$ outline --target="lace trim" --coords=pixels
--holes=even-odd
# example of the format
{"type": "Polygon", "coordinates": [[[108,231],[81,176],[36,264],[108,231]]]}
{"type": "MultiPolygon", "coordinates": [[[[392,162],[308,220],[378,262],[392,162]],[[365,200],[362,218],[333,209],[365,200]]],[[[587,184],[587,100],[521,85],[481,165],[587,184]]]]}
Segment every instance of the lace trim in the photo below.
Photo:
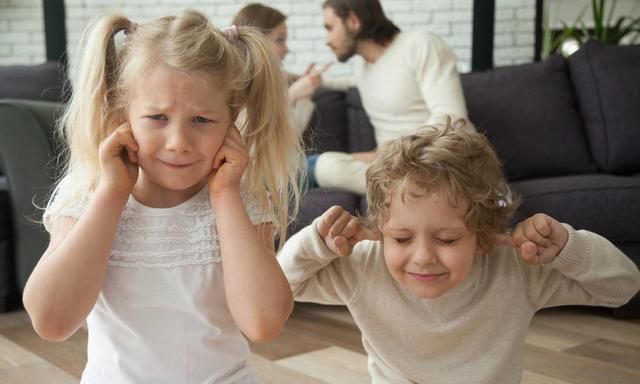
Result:
{"type": "Polygon", "coordinates": [[[221,262],[221,256],[211,256],[206,258],[194,260],[176,260],[169,262],[157,263],[153,263],[146,261],[139,260],[137,261],[125,261],[110,259],[109,261],[109,265],[118,267],[131,268],[171,268],[184,266],[189,265],[201,265],[213,263],[217,263],[221,262]]]}
{"type": "Polygon", "coordinates": [[[133,245],[138,244],[143,245],[156,244],[160,243],[167,244],[181,243],[186,244],[194,244],[204,242],[208,242],[212,241],[217,242],[218,238],[217,234],[205,235],[197,238],[180,236],[176,237],[148,238],[137,239],[122,235],[119,232],[114,238],[115,242],[122,244],[128,244],[133,245]]]}

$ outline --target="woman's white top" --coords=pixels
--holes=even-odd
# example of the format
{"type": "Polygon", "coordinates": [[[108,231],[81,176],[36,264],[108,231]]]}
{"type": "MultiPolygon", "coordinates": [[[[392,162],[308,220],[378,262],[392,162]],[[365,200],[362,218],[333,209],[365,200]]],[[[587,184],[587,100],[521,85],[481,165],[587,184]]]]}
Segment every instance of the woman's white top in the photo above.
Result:
{"type": "MultiPolygon", "coordinates": [[[[103,287],[96,303],[87,319],[88,331],[88,361],[81,380],[82,384],[166,383],[170,384],[189,383],[258,383],[255,373],[247,364],[249,353],[248,343],[235,324],[229,311],[224,292],[223,270],[214,216],[206,186],[190,199],[172,208],[150,208],[139,203],[131,196],[121,216],[114,242],[103,287]]],[[[62,215],[79,218],[86,203],[63,208],[59,203],[61,196],[68,192],[63,181],[44,217],[45,226],[49,229],[52,216],[62,215]]],[[[246,209],[253,224],[272,221],[263,215],[255,203],[248,203],[246,209]]]]}

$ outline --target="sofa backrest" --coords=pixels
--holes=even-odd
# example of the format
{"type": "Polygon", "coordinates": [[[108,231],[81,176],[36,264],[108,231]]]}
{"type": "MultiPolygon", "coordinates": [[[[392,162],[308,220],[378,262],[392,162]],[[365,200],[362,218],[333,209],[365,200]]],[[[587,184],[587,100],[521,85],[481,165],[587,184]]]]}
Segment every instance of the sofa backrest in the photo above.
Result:
{"type": "Polygon", "coordinates": [[[570,75],[576,92],[580,110],[584,118],[587,136],[593,157],[599,169],[608,173],[631,174],[640,172],[640,45],[630,46],[612,46],[591,40],[569,58],[570,75]]]}
{"type": "Polygon", "coordinates": [[[0,98],[22,99],[59,102],[63,101],[64,69],[58,62],[53,61],[49,61],[42,64],[34,65],[22,65],[0,66],[0,98]]]}
{"type": "Polygon", "coordinates": [[[481,72],[475,72],[461,75],[461,79],[470,119],[479,131],[486,134],[504,164],[506,175],[511,181],[530,178],[589,173],[595,172],[595,166],[589,151],[581,117],[569,75],[566,61],[561,56],[554,56],[543,62],[503,67],[481,72]]]}
{"type": "Polygon", "coordinates": [[[348,152],[347,127],[348,124],[345,97],[345,92],[341,91],[324,88],[319,88],[314,94],[313,99],[315,106],[315,110],[307,128],[303,134],[303,138],[305,149],[308,153],[318,153],[330,151],[348,152]]]}

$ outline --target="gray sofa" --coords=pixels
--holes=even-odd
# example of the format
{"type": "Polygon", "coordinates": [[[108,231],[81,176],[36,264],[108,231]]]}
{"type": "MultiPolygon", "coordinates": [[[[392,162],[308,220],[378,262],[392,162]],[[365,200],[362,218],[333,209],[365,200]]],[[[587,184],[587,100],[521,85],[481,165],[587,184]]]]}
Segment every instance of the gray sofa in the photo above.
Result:
{"type": "MultiPolygon", "coordinates": [[[[591,42],[567,60],[557,55],[543,62],[498,68],[484,72],[463,74],[461,78],[470,118],[479,130],[487,135],[503,162],[505,171],[512,187],[522,198],[522,204],[514,218],[514,222],[538,212],[547,213],[578,228],[588,229],[603,235],[609,239],[640,266],[640,46],[613,47],[596,42],[591,42]]],[[[310,152],[337,151],[355,152],[374,148],[375,144],[370,123],[362,108],[357,90],[351,88],[346,93],[324,89],[316,94],[317,113],[305,138],[310,152]]],[[[319,188],[309,190],[304,197],[300,213],[288,232],[293,234],[334,204],[342,205],[352,212],[366,212],[366,199],[342,191],[319,188]]],[[[640,316],[640,295],[630,303],[616,310],[618,316],[640,316]]]]}
{"type": "Polygon", "coordinates": [[[35,208],[34,203],[42,203],[53,180],[53,169],[51,160],[53,156],[52,130],[56,114],[63,100],[64,68],[56,62],[47,62],[37,65],[22,65],[0,66],[0,140],[0,312],[13,308],[18,304],[19,292],[47,243],[46,235],[39,224],[41,212],[35,208]]]}
{"type": "MultiPolygon", "coordinates": [[[[502,159],[512,187],[524,201],[514,220],[542,211],[578,228],[590,229],[607,237],[640,265],[640,46],[612,47],[593,42],[568,59],[553,57],[544,62],[500,68],[488,71],[461,75],[470,118],[481,132],[486,133],[502,159]]],[[[31,270],[46,247],[47,237],[38,222],[42,213],[31,203],[43,201],[55,176],[52,161],[55,151],[52,135],[53,121],[62,104],[40,101],[0,100],[0,250],[0,310],[5,310],[15,303],[31,270]]],[[[310,152],[367,150],[375,147],[371,125],[361,106],[357,90],[351,89],[346,92],[321,90],[315,96],[317,110],[304,137],[310,152]]],[[[335,203],[355,212],[366,211],[366,202],[358,196],[341,191],[318,188],[307,191],[303,199],[300,213],[288,231],[293,234],[335,203]]],[[[620,316],[640,316],[640,301],[638,297],[615,312],[620,316]]]]}

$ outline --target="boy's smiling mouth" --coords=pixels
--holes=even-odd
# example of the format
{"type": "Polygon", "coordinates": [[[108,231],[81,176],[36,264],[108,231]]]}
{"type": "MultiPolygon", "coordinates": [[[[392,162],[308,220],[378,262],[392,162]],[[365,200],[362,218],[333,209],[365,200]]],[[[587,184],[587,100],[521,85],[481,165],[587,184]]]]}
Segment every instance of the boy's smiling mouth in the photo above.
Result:
{"type": "Polygon", "coordinates": [[[441,277],[447,274],[447,272],[439,273],[430,273],[426,274],[410,272],[406,272],[410,275],[417,280],[421,281],[422,282],[428,282],[436,280],[441,277]]]}

